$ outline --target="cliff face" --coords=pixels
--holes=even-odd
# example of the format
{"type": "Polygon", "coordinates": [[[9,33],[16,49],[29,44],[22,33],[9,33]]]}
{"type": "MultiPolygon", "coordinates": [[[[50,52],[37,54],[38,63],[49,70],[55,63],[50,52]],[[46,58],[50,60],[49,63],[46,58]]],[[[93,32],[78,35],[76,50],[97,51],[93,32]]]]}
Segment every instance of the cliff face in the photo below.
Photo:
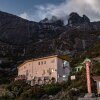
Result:
{"type": "MultiPolygon", "coordinates": [[[[45,24],[41,23],[31,22],[32,21],[25,20],[21,18],[7,13],[1,12],[0,13],[0,35],[1,35],[0,37],[1,41],[6,42],[11,44],[22,45],[27,44],[33,42],[37,42],[40,40],[38,39],[44,38],[42,39],[47,38],[52,36],[50,35],[54,35],[56,30],[56,28],[60,27],[55,23],[57,22],[49,24],[47,23],[43,23],[45,24]]],[[[57,33],[59,33],[58,31],[57,33]]]]}
{"type": "Polygon", "coordinates": [[[79,16],[78,14],[73,12],[73,14],[72,12],[69,16],[68,23],[68,25],[74,25],[87,24],[85,23],[89,24],[90,23],[90,19],[85,15],[82,16],[84,17],[79,16]]]}
{"type": "Polygon", "coordinates": [[[72,56],[73,56],[78,52],[80,52],[85,50],[92,46],[92,45],[100,40],[100,22],[90,22],[89,18],[87,16],[83,15],[83,17],[81,17],[76,13],[74,13],[70,14],[68,21],[68,25],[64,25],[62,20],[58,19],[57,18],[53,16],[51,20],[48,20],[47,18],[37,23],[37,22],[28,21],[14,15],[8,14],[9,13],[0,12],[0,58],[7,58],[10,64],[9,66],[15,67],[13,66],[17,62],[18,62],[23,59],[23,60],[26,59],[30,58],[35,57],[43,56],[55,53],[62,54],[69,54],[72,56]]]}

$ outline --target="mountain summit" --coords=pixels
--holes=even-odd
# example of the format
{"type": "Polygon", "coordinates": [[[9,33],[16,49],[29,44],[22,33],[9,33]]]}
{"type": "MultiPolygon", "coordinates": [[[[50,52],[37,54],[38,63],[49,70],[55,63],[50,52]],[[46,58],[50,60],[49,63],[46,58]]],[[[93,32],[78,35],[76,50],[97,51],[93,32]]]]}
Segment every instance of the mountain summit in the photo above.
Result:
{"type": "Polygon", "coordinates": [[[64,25],[62,20],[60,19],[58,19],[54,16],[50,19],[45,18],[45,19],[39,22],[35,22],[26,20],[21,18],[14,15],[3,12],[0,12],[0,43],[2,48],[3,46],[3,50],[0,51],[2,56],[7,56],[9,51],[9,54],[13,55],[14,53],[19,56],[25,56],[29,55],[40,56],[46,54],[53,53],[57,52],[56,53],[66,54],[69,53],[73,55],[74,55],[74,52],[78,52],[92,46],[94,43],[100,39],[100,22],[90,22],[90,20],[86,15],[80,16],[76,13],[72,13],[69,15],[68,24],[69,25],[64,25]]]}
{"type": "Polygon", "coordinates": [[[76,13],[74,12],[69,15],[68,24],[68,25],[72,26],[70,25],[76,25],[89,23],[88,24],[90,23],[90,19],[85,15],[83,15],[83,17],[80,16],[76,13]]]}

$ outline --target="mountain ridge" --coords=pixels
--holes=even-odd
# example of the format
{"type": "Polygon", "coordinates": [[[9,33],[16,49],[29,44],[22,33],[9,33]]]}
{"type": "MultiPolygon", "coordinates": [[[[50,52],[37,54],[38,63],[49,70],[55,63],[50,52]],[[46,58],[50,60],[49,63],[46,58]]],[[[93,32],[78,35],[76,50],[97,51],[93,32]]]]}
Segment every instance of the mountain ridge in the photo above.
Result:
{"type": "Polygon", "coordinates": [[[50,21],[47,19],[43,20],[39,22],[28,21],[14,15],[8,13],[0,12],[0,45],[2,49],[0,49],[0,56],[3,57],[7,57],[8,59],[8,56],[15,62],[19,61],[19,59],[24,58],[22,59],[32,58],[32,57],[45,55],[52,54],[56,53],[64,55],[65,54],[69,54],[73,57],[76,53],[81,52],[87,49],[100,40],[99,35],[100,37],[100,22],[90,22],[90,19],[85,15],[82,17],[76,13],[75,12],[70,14],[69,17],[68,22],[72,21],[71,26],[69,22],[66,26],[62,21],[63,20],[57,19],[57,18],[53,16],[53,17],[50,21]],[[73,23],[74,19],[76,21],[73,23]]]}

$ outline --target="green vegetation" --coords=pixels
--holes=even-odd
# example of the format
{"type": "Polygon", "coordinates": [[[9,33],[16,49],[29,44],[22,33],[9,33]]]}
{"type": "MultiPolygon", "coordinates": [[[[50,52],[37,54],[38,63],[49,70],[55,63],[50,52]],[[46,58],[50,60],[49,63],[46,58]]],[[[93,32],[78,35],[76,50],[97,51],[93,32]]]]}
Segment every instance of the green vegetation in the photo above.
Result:
{"type": "MultiPolygon", "coordinates": [[[[11,82],[10,78],[8,78],[9,76],[5,78],[6,73],[2,72],[2,74],[0,74],[1,78],[0,80],[0,84],[9,84],[4,87],[4,90],[0,98],[2,100],[2,99],[19,100],[39,100],[41,98],[47,98],[47,100],[48,100],[49,96],[57,97],[61,99],[62,100],[70,100],[71,97],[72,99],[73,100],[77,100],[77,97],[80,96],[84,96],[85,93],[87,93],[86,75],[86,71],[84,67],[83,67],[81,71],[74,73],[74,74],[76,77],[76,79],[71,81],[69,76],[69,80],[67,82],[59,83],[55,83],[39,86],[40,85],[36,85],[32,87],[24,81],[17,81],[11,82]]],[[[75,58],[74,56],[73,59],[71,63],[71,66],[74,67],[78,65],[83,62],[86,57],[91,58],[91,59],[100,55],[100,44],[99,42],[95,44],[95,45],[84,52],[77,54],[75,58]]],[[[92,63],[91,72],[92,88],[92,92],[95,93],[96,93],[96,89],[93,79],[92,81],[92,76],[100,75],[100,62],[96,61],[93,61],[92,63]]],[[[73,73],[70,74],[73,75],[73,73]]]]}
{"type": "Polygon", "coordinates": [[[13,82],[10,84],[6,86],[6,90],[4,94],[3,93],[2,98],[7,99],[5,98],[14,99],[18,99],[25,100],[27,98],[28,99],[32,98],[30,99],[36,99],[36,100],[40,98],[44,95],[46,94],[49,95],[54,95],[58,93],[60,91],[61,91],[62,88],[60,84],[56,83],[55,85],[54,83],[52,84],[43,85],[43,86],[36,85],[32,87],[29,85],[24,81],[16,81],[14,82],[13,82]]]}
{"type": "MultiPolygon", "coordinates": [[[[74,74],[76,77],[76,79],[71,81],[69,76],[69,80],[66,82],[59,83],[55,83],[44,85],[38,86],[40,85],[36,85],[32,87],[24,81],[16,81],[12,82],[8,85],[5,88],[5,90],[2,96],[0,97],[4,99],[8,98],[6,99],[11,99],[16,100],[14,99],[21,100],[39,100],[39,99],[44,97],[47,98],[52,95],[53,97],[57,97],[61,99],[62,100],[70,100],[67,98],[72,98],[72,100],[77,100],[77,97],[80,96],[84,96],[85,93],[87,93],[86,78],[86,72],[85,68],[82,68],[82,70],[74,74]]],[[[91,77],[93,76],[96,75],[100,75],[100,62],[94,61],[92,66],[91,69],[91,77]]],[[[92,79],[93,78],[91,78],[92,82],[92,90],[94,94],[96,92],[96,88],[92,79]]]]}
{"type": "Polygon", "coordinates": [[[84,51],[77,53],[75,57],[73,57],[71,64],[72,67],[75,67],[84,61],[85,58],[89,58],[92,59],[92,58],[100,56],[100,41],[97,42],[91,47],[84,51]]]}

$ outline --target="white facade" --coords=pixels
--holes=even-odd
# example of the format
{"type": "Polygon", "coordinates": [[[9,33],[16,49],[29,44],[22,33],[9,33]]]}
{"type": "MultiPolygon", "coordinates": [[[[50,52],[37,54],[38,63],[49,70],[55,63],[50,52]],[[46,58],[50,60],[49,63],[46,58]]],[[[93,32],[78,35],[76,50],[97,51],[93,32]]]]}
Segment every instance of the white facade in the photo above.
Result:
{"type": "Polygon", "coordinates": [[[56,82],[60,82],[66,80],[67,80],[68,77],[70,73],[70,67],[69,62],[66,61],[62,59],[56,55],[53,56],[50,56],[36,59],[30,60],[27,61],[22,64],[18,67],[18,76],[24,75],[26,78],[26,80],[31,81],[32,85],[34,82],[32,81],[35,81],[35,83],[38,83],[38,81],[41,81],[42,84],[44,81],[44,80],[48,80],[48,83],[51,79],[55,79],[56,82]]]}

